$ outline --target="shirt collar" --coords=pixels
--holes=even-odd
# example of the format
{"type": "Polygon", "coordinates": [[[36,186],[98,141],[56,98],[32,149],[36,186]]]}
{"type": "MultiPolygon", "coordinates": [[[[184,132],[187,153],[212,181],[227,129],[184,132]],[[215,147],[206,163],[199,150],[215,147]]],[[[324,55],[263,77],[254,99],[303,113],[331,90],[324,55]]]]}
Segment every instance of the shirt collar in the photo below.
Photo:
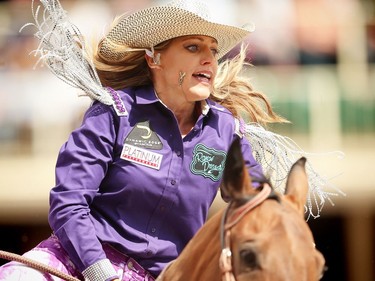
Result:
{"type": "Polygon", "coordinates": [[[201,101],[201,111],[204,116],[208,116],[207,115],[210,109],[210,107],[207,101],[208,100],[205,100],[201,101]]]}
{"type": "Polygon", "coordinates": [[[137,104],[149,104],[154,103],[159,101],[159,100],[155,93],[154,88],[150,85],[148,86],[135,88],[135,96],[137,104]]]}

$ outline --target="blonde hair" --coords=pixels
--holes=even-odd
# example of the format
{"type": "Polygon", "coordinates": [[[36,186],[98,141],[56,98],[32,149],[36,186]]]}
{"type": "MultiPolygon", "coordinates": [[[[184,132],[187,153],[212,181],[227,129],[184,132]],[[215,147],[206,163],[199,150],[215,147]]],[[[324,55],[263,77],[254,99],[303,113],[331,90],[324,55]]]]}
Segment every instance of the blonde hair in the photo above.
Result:
{"type": "MultiPolygon", "coordinates": [[[[103,86],[112,88],[116,90],[125,88],[126,87],[138,87],[152,84],[151,73],[145,58],[145,48],[134,48],[124,45],[117,44],[107,38],[102,38],[94,48],[93,61],[100,80],[103,86]],[[114,62],[107,59],[99,52],[101,46],[104,40],[107,40],[107,43],[111,44],[115,50],[115,52],[123,54],[119,59],[114,62]]],[[[169,44],[170,40],[169,41],[163,42],[154,47],[154,50],[162,50],[169,44]]],[[[115,18],[109,28],[110,30],[121,20],[121,16],[115,18]]]]}
{"type": "MultiPolygon", "coordinates": [[[[288,121],[276,114],[273,110],[269,101],[265,95],[254,90],[247,76],[241,76],[241,71],[248,65],[245,61],[246,55],[245,49],[243,46],[238,55],[234,58],[220,63],[218,69],[218,73],[215,79],[214,89],[209,98],[227,108],[236,118],[243,118],[249,122],[255,122],[264,125],[268,123],[281,122],[286,122],[288,121]]],[[[116,45],[117,51],[125,53],[117,62],[109,61],[105,58],[96,50],[94,57],[94,63],[100,79],[103,86],[110,87],[114,89],[121,89],[127,87],[138,87],[152,84],[151,74],[145,58],[145,48],[132,48],[121,45],[116,45]]],[[[172,40],[168,40],[154,47],[155,50],[164,50],[172,40]]],[[[100,48],[101,41],[97,47],[100,48]]]]}
{"type": "Polygon", "coordinates": [[[240,73],[247,67],[252,66],[246,62],[246,49],[242,44],[239,54],[232,59],[222,62],[219,66],[217,75],[215,79],[214,91],[211,94],[210,98],[228,109],[236,118],[241,117],[250,122],[255,122],[264,125],[268,123],[283,122],[289,122],[277,114],[273,110],[271,104],[267,97],[262,93],[254,90],[247,76],[240,73]]]}

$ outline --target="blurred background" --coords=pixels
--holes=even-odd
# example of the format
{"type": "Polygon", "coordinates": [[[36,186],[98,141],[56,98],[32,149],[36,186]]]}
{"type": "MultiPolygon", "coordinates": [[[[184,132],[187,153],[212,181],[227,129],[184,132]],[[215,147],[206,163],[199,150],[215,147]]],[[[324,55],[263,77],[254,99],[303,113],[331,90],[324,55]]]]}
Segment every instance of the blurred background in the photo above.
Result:
{"type": "MultiPolygon", "coordinates": [[[[343,191],[346,195],[333,196],[333,205],[327,201],[319,218],[308,221],[316,240],[317,248],[322,251],[327,261],[328,270],[323,280],[358,281],[375,281],[375,165],[375,0],[208,0],[215,11],[214,16],[227,23],[241,25],[251,22],[256,25],[256,31],[245,41],[249,44],[248,59],[254,65],[246,73],[253,82],[256,89],[267,94],[277,112],[290,120],[291,124],[273,127],[274,131],[292,138],[306,151],[315,153],[308,158],[314,163],[315,170],[328,179],[332,185],[343,191]],[[333,151],[343,151],[346,157],[341,159],[333,151]]],[[[34,69],[37,58],[29,54],[38,45],[32,33],[36,30],[29,26],[20,34],[19,29],[26,23],[32,21],[31,0],[0,1],[0,249],[22,254],[51,233],[47,220],[49,190],[54,184],[54,167],[58,151],[72,130],[79,125],[84,111],[90,103],[89,98],[78,97],[79,91],[62,82],[41,65],[34,69]]],[[[98,38],[106,31],[114,16],[125,11],[131,11],[162,2],[147,0],[61,0],[62,5],[67,10],[71,20],[89,40],[98,38]]],[[[212,213],[222,204],[218,198],[213,207],[212,213]]]]}

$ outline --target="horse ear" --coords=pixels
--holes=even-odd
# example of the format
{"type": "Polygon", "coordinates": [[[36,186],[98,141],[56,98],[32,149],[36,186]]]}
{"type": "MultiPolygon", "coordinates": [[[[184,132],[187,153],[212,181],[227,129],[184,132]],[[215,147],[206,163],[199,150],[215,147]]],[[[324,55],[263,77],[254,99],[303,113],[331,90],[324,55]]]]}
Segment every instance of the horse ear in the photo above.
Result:
{"type": "Polygon", "coordinates": [[[285,194],[294,205],[300,213],[304,214],[304,206],[306,202],[308,190],[308,182],[307,175],[305,169],[306,159],[307,158],[303,157],[296,161],[293,165],[289,173],[287,181],[286,186],[285,194]]]}
{"type": "Polygon", "coordinates": [[[248,194],[252,192],[253,188],[251,184],[251,179],[245,165],[241,149],[240,141],[239,139],[235,139],[228,150],[225,167],[223,174],[223,182],[221,188],[225,195],[230,197],[232,199],[241,198],[244,194],[248,194]]]}

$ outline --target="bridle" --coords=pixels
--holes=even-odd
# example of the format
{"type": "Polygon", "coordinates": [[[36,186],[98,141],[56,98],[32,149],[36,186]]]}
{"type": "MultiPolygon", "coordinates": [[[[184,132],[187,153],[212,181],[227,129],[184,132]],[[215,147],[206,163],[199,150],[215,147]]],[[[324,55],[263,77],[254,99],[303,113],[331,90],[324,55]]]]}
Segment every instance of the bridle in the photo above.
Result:
{"type": "MultiPolygon", "coordinates": [[[[228,216],[229,212],[235,201],[231,201],[228,205],[223,215],[221,220],[220,231],[221,249],[222,249],[219,262],[219,265],[222,272],[222,281],[234,281],[236,280],[232,270],[233,269],[232,262],[232,253],[230,247],[230,230],[249,212],[258,206],[266,200],[266,199],[271,198],[275,199],[279,202],[279,197],[276,195],[271,187],[268,183],[263,183],[261,191],[254,196],[248,198],[244,204],[237,208],[228,216]]],[[[164,274],[173,262],[171,262],[166,266],[156,280],[157,281],[163,281],[164,274]]]]}
{"type": "Polygon", "coordinates": [[[233,273],[232,252],[230,248],[230,241],[231,229],[249,212],[258,206],[268,198],[269,198],[272,192],[272,188],[268,183],[264,183],[262,190],[250,199],[244,204],[236,209],[230,215],[228,215],[232,205],[235,201],[230,202],[226,209],[222,218],[220,229],[221,249],[222,249],[219,262],[220,268],[222,272],[222,281],[235,281],[236,279],[233,273]]]}

